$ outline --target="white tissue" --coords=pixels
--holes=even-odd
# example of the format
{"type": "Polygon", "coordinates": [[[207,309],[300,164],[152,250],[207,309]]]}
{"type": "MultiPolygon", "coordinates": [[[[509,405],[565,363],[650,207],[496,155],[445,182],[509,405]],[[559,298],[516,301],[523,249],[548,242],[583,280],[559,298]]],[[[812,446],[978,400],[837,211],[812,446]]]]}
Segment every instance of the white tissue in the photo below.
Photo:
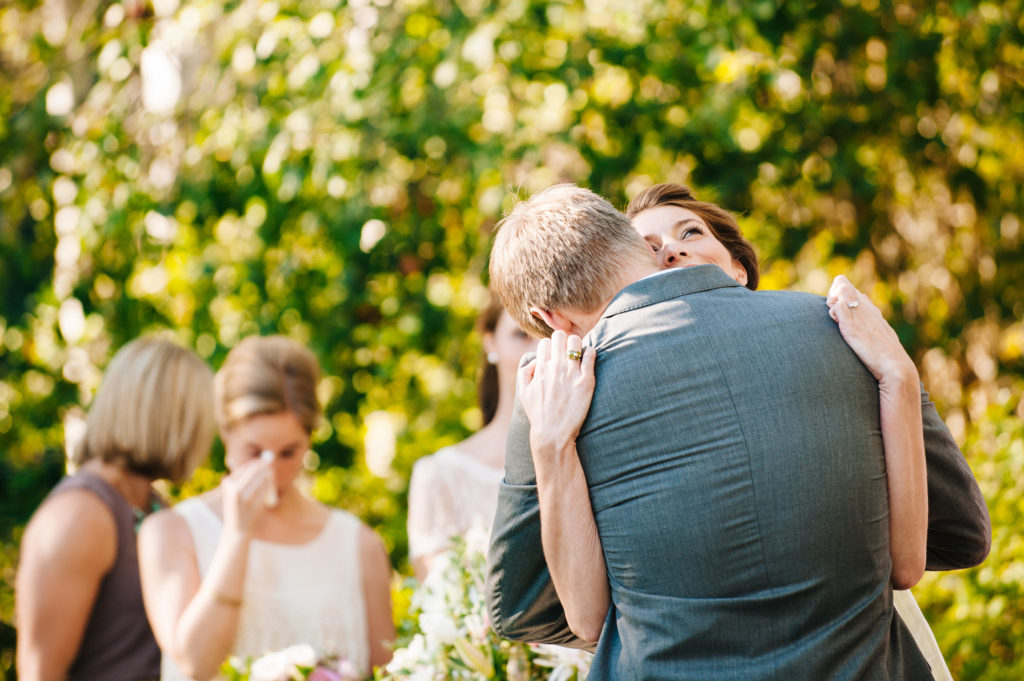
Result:
{"type": "MultiPolygon", "coordinates": [[[[278,499],[276,487],[272,484],[267,493],[265,502],[268,507],[273,507],[277,505],[278,499]]],[[[260,452],[260,456],[261,460],[267,463],[272,463],[275,458],[275,454],[272,450],[266,449],[260,452]]]]}

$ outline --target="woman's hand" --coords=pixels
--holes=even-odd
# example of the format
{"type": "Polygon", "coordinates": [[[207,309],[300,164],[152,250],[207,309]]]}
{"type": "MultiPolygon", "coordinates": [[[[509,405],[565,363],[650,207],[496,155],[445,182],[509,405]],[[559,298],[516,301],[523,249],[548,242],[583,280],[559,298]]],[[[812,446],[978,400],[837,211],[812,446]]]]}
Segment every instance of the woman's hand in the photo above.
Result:
{"type": "Polygon", "coordinates": [[[225,527],[245,535],[250,533],[255,523],[268,507],[268,499],[274,490],[275,482],[270,462],[257,458],[243,464],[223,479],[220,486],[223,494],[223,513],[225,527]]]}
{"type": "Polygon", "coordinates": [[[538,345],[536,360],[520,368],[517,376],[518,394],[531,425],[531,440],[535,451],[548,448],[537,446],[543,444],[559,450],[574,442],[589,409],[595,385],[594,368],[596,353],[592,347],[581,351],[582,341],[578,335],[566,336],[565,331],[555,331],[550,339],[542,339],[538,345]],[[580,359],[570,359],[567,353],[572,353],[580,359]]]}
{"type": "Polygon", "coordinates": [[[841,333],[846,342],[879,382],[883,383],[888,379],[900,378],[917,381],[917,372],[913,362],[902,346],[896,333],[869,298],[855,288],[845,276],[839,275],[834,280],[826,299],[830,315],[838,324],[841,333]]]}

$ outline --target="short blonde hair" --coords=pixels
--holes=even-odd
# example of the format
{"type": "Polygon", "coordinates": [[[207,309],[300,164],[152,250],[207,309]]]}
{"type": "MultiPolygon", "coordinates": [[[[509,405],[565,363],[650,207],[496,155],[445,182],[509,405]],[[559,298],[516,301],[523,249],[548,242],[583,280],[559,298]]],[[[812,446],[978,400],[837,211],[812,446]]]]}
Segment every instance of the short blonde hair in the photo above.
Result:
{"type": "Polygon", "coordinates": [[[120,464],[129,471],[154,479],[164,478],[183,482],[209,453],[214,433],[212,413],[212,371],[196,354],[167,340],[156,338],[141,338],[128,343],[117,352],[107,368],[103,380],[86,417],[86,432],[83,444],[73,460],[78,464],[94,459],[120,464]]]}
{"type": "Polygon", "coordinates": [[[536,337],[550,336],[553,329],[530,313],[531,305],[547,310],[562,309],[591,312],[616,293],[624,269],[635,263],[653,263],[650,248],[632,227],[630,221],[606,200],[589,190],[570,184],[561,184],[541,191],[519,204],[501,221],[492,249],[489,268],[491,288],[520,327],[536,337]]]}
{"type": "Polygon", "coordinates": [[[215,379],[216,418],[222,432],[226,432],[252,416],[290,411],[294,413],[309,434],[317,427],[321,411],[315,390],[319,379],[319,364],[313,353],[296,342],[284,336],[252,337],[244,339],[230,351],[215,379]]]}

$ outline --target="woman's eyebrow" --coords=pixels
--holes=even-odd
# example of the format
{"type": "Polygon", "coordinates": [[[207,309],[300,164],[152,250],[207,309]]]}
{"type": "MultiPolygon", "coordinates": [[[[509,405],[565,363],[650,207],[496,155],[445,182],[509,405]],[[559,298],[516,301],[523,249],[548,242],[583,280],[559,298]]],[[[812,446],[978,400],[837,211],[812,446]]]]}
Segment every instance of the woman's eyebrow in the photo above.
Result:
{"type": "MultiPolygon", "coordinates": [[[[286,444],[280,448],[280,451],[288,450],[289,449],[293,449],[301,445],[301,441],[297,440],[286,444]]],[[[247,442],[245,446],[250,447],[257,449],[265,448],[263,446],[254,442],[247,442]]]]}
{"type": "Polygon", "coordinates": [[[684,227],[690,224],[694,224],[701,227],[705,226],[705,223],[698,219],[694,218],[686,218],[678,221],[675,225],[676,228],[684,227]]]}

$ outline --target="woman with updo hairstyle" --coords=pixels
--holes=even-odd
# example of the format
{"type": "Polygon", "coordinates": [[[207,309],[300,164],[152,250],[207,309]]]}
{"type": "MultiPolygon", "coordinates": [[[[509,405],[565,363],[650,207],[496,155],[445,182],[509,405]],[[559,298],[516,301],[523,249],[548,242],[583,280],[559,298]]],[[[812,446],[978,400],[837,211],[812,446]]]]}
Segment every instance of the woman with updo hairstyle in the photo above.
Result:
{"type": "Polygon", "coordinates": [[[296,484],[321,413],[316,394],[320,366],[311,352],[286,337],[246,337],[228,355],[215,380],[215,414],[225,450],[226,475],[216,489],[149,517],[140,534],[140,556],[144,599],[154,633],[164,653],[163,680],[214,679],[228,656],[254,657],[298,644],[311,644],[319,653],[345,659],[364,675],[388,661],[394,635],[390,599],[390,562],[379,536],[349,513],[327,507],[304,495],[296,484]]]}
{"type": "Polygon", "coordinates": [[[515,384],[519,361],[522,355],[535,349],[537,341],[526,334],[503,308],[494,296],[478,317],[477,328],[484,351],[478,381],[478,402],[484,426],[469,438],[419,459],[414,466],[410,482],[407,526],[410,559],[417,577],[421,580],[427,575],[437,555],[451,547],[453,538],[462,537],[472,528],[489,529],[495,514],[499,486],[504,474],[504,451],[515,400],[515,384]]]}
{"type": "Polygon", "coordinates": [[[140,585],[136,532],[142,517],[167,505],[151,486],[157,478],[183,482],[208,454],[215,430],[212,405],[212,372],[196,354],[166,340],[145,337],[126,344],[114,355],[88,413],[84,440],[73,457],[77,472],[63,479],[34,513],[22,538],[16,586],[17,676],[26,681],[92,680],[135,681],[159,678],[160,651],[146,617],[140,585]]]}

